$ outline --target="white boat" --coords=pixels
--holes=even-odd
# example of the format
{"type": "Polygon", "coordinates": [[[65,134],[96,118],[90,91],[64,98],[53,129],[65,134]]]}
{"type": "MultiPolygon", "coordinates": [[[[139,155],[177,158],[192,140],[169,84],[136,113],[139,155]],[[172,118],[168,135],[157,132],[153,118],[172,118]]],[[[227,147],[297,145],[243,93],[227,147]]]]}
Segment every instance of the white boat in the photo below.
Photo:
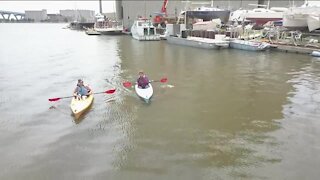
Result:
{"type": "Polygon", "coordinates": [[[309,31],[313,31],[319,29],[320,27],[320,14],[316,15],[309,15],[307,19],[307,23],[309,31]]]}
{"type": "Polygon", "coordinates": [[[220,29],[221,25],[221,20],[219,19],[213,19],[210,21],[201,21],[197,22],[192,25],[192,30],[216,30],[220,29]]]}
{"type": "Polygon", "coordinates": [[[150,82],[147,87],[148,88],[143,89],[138,87],[137,83],[135,86],[135,88],[136,94],[141,98],[147,102],[150,100],[153,94],[153,88],[150,82]]]}
{"type": "Polygon", "coordinates": [[[311,17],[309,20],[309,16],[315,16],[319,15],[320,13],[320,1],[305,1],[305,3],[300,7],[293,7],[288,10],[284,15],[283,22],[283,26],[290,29],[301,29],[299,30],[307,29],[309,25],[308,24],[308,18],[310,23],[310,27],[309,31],[315,28],[316,26],[317,25],[313,26],[314,19],[311,17]]]}
{"type": "Polygon", "coordinates": [[[238,22],[238,24],[245,21],[245,16],[248,12],[250,10],[237,9],[239,10],[236,10],[230,13],[229,21],[234,22],[238,22]]]}
{"type": "Polygon", "coordinates": [[[249,21],[255,22],[258,25],[262,25],[270,21],[279,21],[283,19],[284,12],[288,9],[286,8],[272,8],[268,9],[264,8],[255,8],[255,9],[248,11],[245,15],[245,19],[249,21]]]}
{"type": "Polygon", "coordinates": [[[269,5],[270,1],[268,1],[268,5],[262,5],[248,4],[250,5],[254,5],[259,7],[251,10],[244,10],[240,9],[235,11],[230,14],[230,21],[235,22],[241,22],[250,21],[255,23],[258,25],[262,25],[270,21],[279,21],[283,19],[284,11],[285,13],[288,9],[289,8],[279,7],[275,7],[269,8],[269,5]]]}
{"type": "Polygon", "coordinates": [[[98,32],[104,35],[122,35],[123,33],[124,28],[122,24],[120,22],[106,18],[102,17],[104,18],[98,18],[95,24],[94,29],[98,32]]]}
{"type": "Polygon", "coordinates": [[[186,11],[187,15],[185,16],[194,17],[195,17],[199,19],[203,19],[205,21],[209,21],[212,19],[219,19],[222,21],[220,22],[226,23],[229,21],[230,11],[228,10],[217,8],[211,6],[211,7],[210,7],[203,6],[195,8],[193,11],[186,11]]]}
{"type": "Polygon", "coordinates": [[[270,44],[265,42],[259,42],[243,40],[234,40],[230,41],[230,47],[236,49],[251,51],[263,51],[269,48],[270,46],[270,44]]]}
{"type": "Polygon", "coordinates": [[[179,38],[181,37],[168,36],[167,38],[167,42],[171,44],[186,46],[199,48],[208,49],[215,49],[228,48],[229,46],[229,41],[218,40],[214,39],[202,38],[197,37],[179,38]]]}
{"type": "Polygon", "coordinates": [[[148,19],[140,18],[134,22],[131,28],[131,33],[133,38],[137,40],[144,41],[156,41],[160,40],[160,36],[156,31],[156,27],[154,27],[152,22],[148,19]]]}
{"type": "Polygon", "coordinates": [[[313,51],[311,54],[311,55],[316,57],[320,57],[320,51],[313,51]]]}
{"type": "Polygon", "coordinates": [[[102,34],[94,29],[90,28],[88,29],[84,32],[88,35],[100,35],[102,34]]]}

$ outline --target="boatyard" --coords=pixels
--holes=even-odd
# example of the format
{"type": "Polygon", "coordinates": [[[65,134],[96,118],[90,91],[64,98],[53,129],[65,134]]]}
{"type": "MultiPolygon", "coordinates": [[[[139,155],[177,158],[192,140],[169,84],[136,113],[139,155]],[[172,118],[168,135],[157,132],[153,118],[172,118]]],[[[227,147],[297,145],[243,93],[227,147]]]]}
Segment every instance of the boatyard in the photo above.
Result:
{"type": "MultiPolygon", "coordinates": [[[[105,13],[101,0],[93,3],[99,5],[99,13],[92,10],[69,10],[61,11],[67,22],[51,23],[46,17],[46,11],[27,10],[28,13],[15,13],[21,17],[9,24],[7,15],[2,15],[4,23],[0,23],[0,132],[1,156],[0,167],[0,179],[22,179],[26,180],[43,179],[182,179],[186,180],[201,179],[318,179],[320,162],[319,150],[320,124],[320,30],[316,23],[318,10],[317,1],[300,1],[281,4],[269,1],[222,3],[211,1],[200,3],[173,1],[130,1],[120,0],[115,2],[115,12],[105,13]]],[[[15,9],[2,13],[14,13],[15,9]]]]}
{"type": "MultiPolygon", "coordinates": [[[[257,51],[269,50],[272,51],[289,52],[307,54],[314,56],[319,56],[320,52],[320,23],[319,19],[320,5],[319,1],[307,1],[299,7],[289,3],[289,8],[285,7],[270,7],[270,0],[266,5],[260,4],[256,4],[257,7],[252,10],[236,10],[234,11],[213,7],[214,4],[212,0],[211,5],[206,5],[194,3],[186,3],[184,9],[183,8],[178,16],[176,12],[175,17],[169,17],[167,9],[168,4],[168,0],[164,0],[161,9],[161,15],[156,14],[154,19],[145,17],[138,15],[136,20],[131,24],[119,26],[112,26],[113,22],[109,18],[103,17],[98,19],[96,24],[103,22],[110,25],[110,27],[105,26],[105,31],[110,31],[109,35],[119,35],[122,29],[122,34],[127,34],[140,41],[152,41],[167,40],[168,43],[173,44],[192,47],[210,49],[233,48],[242,50],[257,51]],[[304,14],[304,20],[301,19],[300,14],[304,14]],[[118,33],[113,32],[116,27],[118,33]],[[291,19],[296,16],[297,20],[291,19]]],[[[102,32],[101,28],[96,28],[93,33],[91,28],[85,32],[90,35],[98,35],[102,32]]],[[[123,8],[123,1],[116,2],[119,10],[119,6],[123,8]]],[[[124,15],[117,13],[120,18],[124,15]]]]}

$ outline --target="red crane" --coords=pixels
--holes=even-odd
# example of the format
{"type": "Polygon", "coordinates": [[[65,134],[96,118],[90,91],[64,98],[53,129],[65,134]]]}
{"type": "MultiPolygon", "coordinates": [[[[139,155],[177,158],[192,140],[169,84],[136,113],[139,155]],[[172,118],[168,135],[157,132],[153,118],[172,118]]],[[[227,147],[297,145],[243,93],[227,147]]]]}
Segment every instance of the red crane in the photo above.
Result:
{"type": "Polygon", "coordinates": [[[155,13],[158,14],[154,17],[153,22],[155,25],[156,27],[158,24],[162,24],[164,23],[164,19],[163,16],[167,17],[167,8],[168,0],[164,0],[163,3],[161,10],[161,12],[159,13],[155,13]]]}

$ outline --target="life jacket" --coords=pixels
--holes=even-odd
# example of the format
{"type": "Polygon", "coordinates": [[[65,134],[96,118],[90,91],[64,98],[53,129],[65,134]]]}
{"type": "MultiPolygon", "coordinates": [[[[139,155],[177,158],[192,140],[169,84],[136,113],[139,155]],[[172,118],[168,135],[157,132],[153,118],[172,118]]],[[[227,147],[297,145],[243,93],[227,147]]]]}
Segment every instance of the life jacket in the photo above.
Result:
{"type": "Polygon", "coordinates": [[[149,83],[149,81],[147,77],[145,76],[141,77],[139,77],[138,80],[138,86],[143,87],[141,88],[145,88],[149,83]]]}
{"type": "Polygon", "coordinates": [[[84,86],[79,86],[78,84],[77,90],[77,94],[78,94],[82,96],[89,94],[88,93],[88,89],[84,86]]]}

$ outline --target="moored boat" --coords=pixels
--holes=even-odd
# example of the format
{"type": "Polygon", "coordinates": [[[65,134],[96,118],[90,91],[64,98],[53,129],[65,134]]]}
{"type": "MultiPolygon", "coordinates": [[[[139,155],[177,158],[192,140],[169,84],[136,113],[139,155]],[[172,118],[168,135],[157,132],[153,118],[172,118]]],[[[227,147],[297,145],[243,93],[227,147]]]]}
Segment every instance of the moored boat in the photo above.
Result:
{"type": "Polygon", "coordinates": [[[283,15],[286,10],[286,8],[280,9],[270,8],[272,9],[260,8],[255,8],[257,9],[249,10],[245,15],[245,19],[252,22],[256,23],[258,25],[262,25],[270,21],[279,21],[283,19],[283,15]]]}
{"type": "Polygon", "coordinates": [[[167,38],[167,42],[171,44],[181,45],[186,46],[199,48],[208,49],[215,49],[228,48],[229,44],[229,42],[227,41],[212,39],[206,38],[193,37],[183,38],[171,36],[168,36],[167,38]]]}
{"type": "Polygon", "coordinates": [[[263,51],[269,48],[270,46],[270,44],[265,42],[259,42],[243,40],[234,40],[230,41],[230,47],[236,49],[251,51],[263,51]]]}
{"type": "Polygon", "coordinates": [[[298,7],[292,7],[284,14],[283,21],[283,26],[289,29],[300,30],[305,30],[309,28],[309,32],[310,31],[317,29],[319,22],[317,18],[320,14],[320,1],[305,1],[305,2],[302,6],[298,7]]]}
{"type": "Polygon", "coordinates": [[[320,28],[320,11],[318,15],[309,15],[307,19],[308,28],[310,32],[316,30],[320,28]]]}
{"type": "Polygon", "coordinates": [[[103,35],[122,35],[124,30],[123,25],[119,22],[115,20],[112,20],[104,17],[102,18],[98,18],[96,23],[95,24],[95,30],[103,35]]]}
{"type": "Polygon", "coordinates": [[[88,29],[84,32],[88,35],[100,35],[102,34],[94,29],[90,28],[91,29],[88,29]]]}
{"type": "Polygon", "coordinates": [[[131,33],[133,38],[137,40],[144,41],[156,41],[160,40],[160,36],[161,35],[157,34],[156,27],[154,27],[153,23],[148,19],[142,18],[140,18],[134,22],[131,28],[131,33]]]}

